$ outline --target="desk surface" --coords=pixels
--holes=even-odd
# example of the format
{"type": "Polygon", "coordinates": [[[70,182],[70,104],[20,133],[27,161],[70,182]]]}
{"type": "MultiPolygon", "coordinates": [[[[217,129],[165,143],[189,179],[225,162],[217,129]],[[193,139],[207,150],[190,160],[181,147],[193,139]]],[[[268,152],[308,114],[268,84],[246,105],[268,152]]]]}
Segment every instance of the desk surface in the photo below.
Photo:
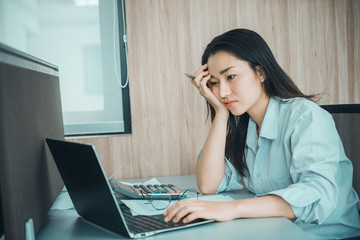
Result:
{"type": "MultiPolygon", "coordinates": [[[[200,238],[207,239],[240,239],[244,240],[248,239],[255,240],[260,239],[293,240],[314,239],[289,220],[285,218],[261,218],[259,219],[237,219],[227,222],[216,222],[189,228],[155,235],[145,239],[196,239],[200,238]]],[[[54,240],[59,239],[129,239],[129,238],[112,232],[98,226],[90,223],[78,215],[74,209],[68,210],[58,210],[52,209],[49,213],[45,223],[36,236],[36,240],[50,239],[54,240]]],[[[157,177],[160,182],[167,183],[172,183],[184,188],[197,188],[194,174],[187,176],[157,177]]],[[[246,191],[233,191],[225,194],[230,196],[234,199],[240,199],[253,197],[253,194],[246,191]]],[[[142,182],[151,178],[143,178],[139,179],[124,179],[124,181],[133,182],[142,182]]]]}

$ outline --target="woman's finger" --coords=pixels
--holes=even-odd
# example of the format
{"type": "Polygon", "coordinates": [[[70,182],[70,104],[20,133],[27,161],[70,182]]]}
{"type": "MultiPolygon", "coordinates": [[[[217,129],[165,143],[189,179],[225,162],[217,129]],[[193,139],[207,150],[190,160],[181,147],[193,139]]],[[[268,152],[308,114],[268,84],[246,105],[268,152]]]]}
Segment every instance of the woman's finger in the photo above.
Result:
{"type": "Polygon", "coordinates": [[[200,214],[198,213],[200,212],[193,212],[189,214],[183,219],[183,223],[188,223],[193,221],[199,218],[201,218],[200,214]]]}
{"type": "Polygon", "coordinates": [[[205,65],[200,66],[198,70],[194,73],[195,79],[191,82],[193,82],[195,86],[199,86],[200,84],[200,80],[204,77],[208,75],[210,73],[207,70],[208,67],[207,64],[203,64],[205,65]]]}
{"type": "Polygon", "coordinates": [[[169,208],[164,212],[165,219],[163,219],[167,222],[171,220],[182,207],[182,202],[178,202],[176,203],[169,208]]]}
{"type": "Polygon", "coordinates": [[[196,87],[200,86],[200,84],[204,77],[206,77],[210,74],[209,73],[208,71],[205,71],[201,72],[196,75],[195,74],[195,78],[192,82],[196,87]]]}
{"type": "Polygon", "coordinates": [[[173,222],[176,223],[181,219],[187,215],[192,212],[192,206],[188,204],[188,205],[183,206],[175,215],[173,218],[173,222]]]}
{"type": "Polygon", "coordinates": [[[209,80],[211,79],[211,75],[210,74],[206,76],[201,79],[200,82],[201,87],[206,88],[204,87],[209,88],[208,85],[209,80]]]}
{"type": "Polygon", "coordinates": [[[180,221],[182,218],[184,223],[190,222],[196,219],[200,218],[204,218],[204,209],[206,209],[206,204],[209,204],[206,202],[195,200],[193,201],[183,202],[184,203],[180,205],[179,204],[180,208],[176,208],[176,212],[173,216],[173,222],[176,223],[180,221]]]}
{"type": "Polygon", "coordinates": [[[207,98],[206,96],[210,94],[211,94],[210,96],[212,96],[212,95],[211,90],[209,88],[207,84],[211,77],[209,74],[208,76],[204,77],[200,82],[200,84],[196,87],[200,90],[200,94],[204,97],[207,98]]]}
{"type": "Polygon", "coordinates": [[[209,65],[205,64],[201,66],[200,66],[198,70],[194,73],[194,76],[197,76],[199,73],[204,71],[207,70],[208,66],[209,65]]]}

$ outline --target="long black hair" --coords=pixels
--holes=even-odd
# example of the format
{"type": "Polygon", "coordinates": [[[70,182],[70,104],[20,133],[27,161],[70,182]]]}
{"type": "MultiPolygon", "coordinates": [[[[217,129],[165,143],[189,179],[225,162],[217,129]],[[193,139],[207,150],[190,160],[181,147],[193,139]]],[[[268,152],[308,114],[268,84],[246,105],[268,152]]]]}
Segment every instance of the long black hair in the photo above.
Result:
{"type": "MultiPolygon", "coordinates": [[[[303,97],[311,100],[318,95],[307,95],[303,94],[277,62],[271,50],[263,38],[255,32],[247,29],[235,29],[224,33],[214,38],[207,46],[202,57],[202,65],[207,63],[209,57],[220,51],[228,52],[241,60],[247,61],[252,69],[257,72],[260,67],[264,71],[266,78],[263,84],[265,92],[269,97],[278,97],[283,99],[287,99],[297,97],[303,97]]],[[[244,153],[249,117],[248,112],[236,117],[230,112],[228,121],[226,142],[225,155],[234,166],[239,173],[243,176],[248,175],[248,170],[244,153]]],[[[211,114],[211,122],[215,117],[215,111],[211,104],[207,102],[208,114],[211,114]]]]}

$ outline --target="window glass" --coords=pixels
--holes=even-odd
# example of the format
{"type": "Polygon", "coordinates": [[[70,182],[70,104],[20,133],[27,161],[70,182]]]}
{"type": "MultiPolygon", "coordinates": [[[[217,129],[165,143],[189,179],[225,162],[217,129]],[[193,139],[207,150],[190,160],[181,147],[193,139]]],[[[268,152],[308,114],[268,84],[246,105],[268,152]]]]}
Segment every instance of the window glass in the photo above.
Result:
{"type": "Polygon", "coordinates": [[[124,90],[126,95],[125,102],[125,109],[129,109],[128,86],[122,89],[121,85],[126,85],[126,67],[121,65],[126,65],[125,51],[122,34],[122,1],[113,0],[100,1],[95,0],[3,0],[0,12],[0,42],[40,58],[58,66],[59,71],[65,133],[67,135],[110,134],[114,133],[129,132],[129,120],[125,123],[124,119],[129,119],[124,113],[124,90]]]}

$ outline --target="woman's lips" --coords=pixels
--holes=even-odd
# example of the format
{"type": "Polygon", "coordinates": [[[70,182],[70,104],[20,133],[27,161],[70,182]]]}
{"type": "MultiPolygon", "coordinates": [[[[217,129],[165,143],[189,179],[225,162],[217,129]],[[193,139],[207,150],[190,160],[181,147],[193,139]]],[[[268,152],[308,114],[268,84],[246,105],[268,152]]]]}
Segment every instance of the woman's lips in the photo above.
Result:
{"type": "Polygon", "coordinates": [[[236,104],[237,101],[233,100],[227,100],[229,101],[224,101],[222,102],[225,106],[229,108],[233,106],[235,104],[236,104]]]}

